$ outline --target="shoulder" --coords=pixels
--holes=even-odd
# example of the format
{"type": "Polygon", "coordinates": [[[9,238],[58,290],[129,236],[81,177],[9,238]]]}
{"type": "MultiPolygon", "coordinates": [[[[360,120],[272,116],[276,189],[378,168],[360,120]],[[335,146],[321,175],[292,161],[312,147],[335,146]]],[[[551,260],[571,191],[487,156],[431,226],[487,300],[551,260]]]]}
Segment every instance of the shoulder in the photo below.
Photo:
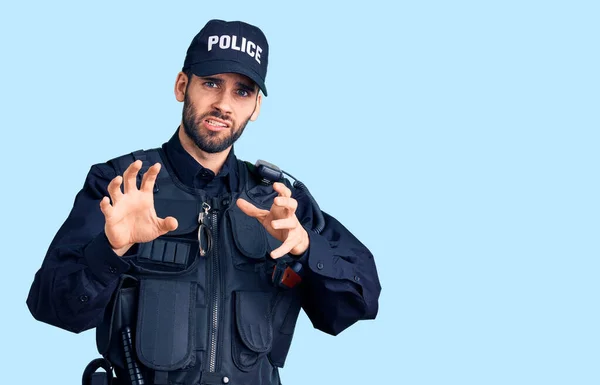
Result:
{"type": "Polygon", "coordinates": [[[141,149],[109,159],[108,161],[103,164],[105,166],[112,167],[112,168],[116,174],[122,174],[127,168],[130,164],[137,160],[141,160],[143,163],[142,169],[147,168],[156,162],[161,162],[160,148],[152,148],[147,150],[141,149]]]}
{"type": "Polygon", "coordinates": [[[88,173],[88,178],[111,179],[118,175],[121,175],[130,164],[139,158],[146,163],[146,160],[150,161],[154,158],[160,158],[157,147],[153,149],[145,150],[141,149],[117,156],[107,160],[105,162],[93,164],[88,173]]]}

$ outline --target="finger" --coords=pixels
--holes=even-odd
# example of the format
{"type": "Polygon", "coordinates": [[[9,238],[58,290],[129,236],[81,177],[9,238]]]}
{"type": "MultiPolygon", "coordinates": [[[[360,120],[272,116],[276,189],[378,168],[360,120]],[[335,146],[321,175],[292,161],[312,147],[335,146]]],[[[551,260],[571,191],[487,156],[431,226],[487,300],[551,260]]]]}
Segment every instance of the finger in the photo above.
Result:
{"type": "Polygon", "coordinates": [[[274,190],[278,192],[281,196],[287,197],[291,197],[292,194],[290,189],[280,182],[275,182],[273,185],[274,190]]]}
{"type": "Polygon", "coordinates": [[[108,197],[103,197],[103,198],[100,202],[100,208],[106,219],[107,218],[112,216],[113,208],[110,204],[110,201],[108,197]]]}
{"type": "Polygon", "coordinates": [[[279,230],[280,229],[292,229],[298,226],[298,221],[296,217],[290,217],[288,218],[280,219],[271,221],[271,226],[275,229],[279,230]]]}
{"type": "Polygon", "coordinates": [[[239,198],[236,202],[237,205],[245,214],[255,218],[258,218],[266,216],[269,212],[268,210],[263,210],[258,208],[249,202],[243,199],[239,198]]]}
{"type": "Polygon", "coordinates": [[[124,186],[124,192],[125,194],[136,189],[137,189],[136,182],[136,178],[138,173],[142,166],[142,161],[138,160],[129,165],[123,174],[124,186]]]}
{"type": "Polygon", "coordinates": [[[140,191],[149,192],[153,192],[155,182],[158,174],[159,174],[161,167],[160,163],[156,163],[151,167],[148,170],[143,176],[140,188],[140,191]]]}
{"type": "Polygon", "coordinates": [[[288,237],[282,244],[281,246],[273,250],[270,254],[271,258],[276,259],[281,257],[288,253],[296,246],[300,243],[298,238],[294,236],[290,237],[288,237]]]}
{"type": "Polygon", "coordinates": [[[176,218],[170,216],[163,219],[159,218],[158,219],[158,223],[159,231],[163,233],[163,234],[166,233],[170,231],[174,231],[178,226],[178,222],[176,218]]]}
{"type": "Polygon", "coordinates": [[[289,209],[291,212],[295,212],[298,206],[298,203],[296,199],[289,197],[276,197],[274,200],[274,204],[277,206],[289,209]]]}
{"type": "Polygon", "coordinates": [[[120,188],[122,181],[123,178],[119,175],[112,179],[107,188],[107,190],[109,194],[113,204],[114,204],[119,201],[123,194],[120,188]]]}

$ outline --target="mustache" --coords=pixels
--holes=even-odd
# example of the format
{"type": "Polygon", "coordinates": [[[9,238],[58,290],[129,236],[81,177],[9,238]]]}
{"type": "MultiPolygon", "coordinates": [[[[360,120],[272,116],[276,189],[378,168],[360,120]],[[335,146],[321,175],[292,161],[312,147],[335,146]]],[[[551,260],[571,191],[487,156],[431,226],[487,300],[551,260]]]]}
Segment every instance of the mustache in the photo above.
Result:
{"type": "Polygon", "coordinates": [[[208,113],[203,114],[200,118],[199,121],[201,121],[207,118],[208,117],[215,117],[215,118],[230,122],[232,123],[231,117],[229,115],[221,113],[220,111],[215,110],[208,113]]]}

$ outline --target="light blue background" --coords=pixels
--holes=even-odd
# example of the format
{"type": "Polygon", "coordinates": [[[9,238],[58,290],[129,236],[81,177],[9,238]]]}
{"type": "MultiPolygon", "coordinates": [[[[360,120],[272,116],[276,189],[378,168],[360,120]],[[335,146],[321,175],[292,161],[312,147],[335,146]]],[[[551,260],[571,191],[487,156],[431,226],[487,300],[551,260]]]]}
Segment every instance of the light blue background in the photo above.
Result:
{"type": "Polygon", "coordinates": [[[3,383],[44,384],[78,384],[85,364],[96,356],[94,331],[76,335],[35,321],[24,306],[29,287],[55,232],[65,219],[91,165],[137,149],[155,147],[168,139],[179,122],[182,106],[173,99],[173,84],[190,40],[209,18],[241,19],[259,25],[269,38],[271,52],[267,82],[269,90],[259,121],[250,125],[235,148],[239,157],[253,161],[260,157],[277,164],[306,183],[324,210],[333,214],[358,236],[375,254],[383,287],[378,320],[359,323],[335,338],[314,330],[303,314],[282,377],[284,384],[600,384],[600,316],[598,311],[599,205],[598,161],[600,88],[598,47],[600,10],[594,1],[389,1],[333,2],[311,1],[288,2],[120,2],[40,1],[4,2],[0,5],[2,170],[2,260],[1,377],[3,383]]]}

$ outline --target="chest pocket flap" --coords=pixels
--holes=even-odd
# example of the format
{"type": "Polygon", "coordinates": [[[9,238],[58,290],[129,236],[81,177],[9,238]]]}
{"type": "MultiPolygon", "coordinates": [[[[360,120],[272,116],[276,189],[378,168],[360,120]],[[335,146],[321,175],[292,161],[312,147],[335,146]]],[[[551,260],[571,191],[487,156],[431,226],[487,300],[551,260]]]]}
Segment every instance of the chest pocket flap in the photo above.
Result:
{"type": "Polygon", "coordinates": [[[267,244],[266,231],[262,225],[254,218],[247,215],[237,208],[227,211],[231,227],[233,240],[234,244],[241,254],[248,258],[255,259],[264,259],[267,252],[267,244]]]}

